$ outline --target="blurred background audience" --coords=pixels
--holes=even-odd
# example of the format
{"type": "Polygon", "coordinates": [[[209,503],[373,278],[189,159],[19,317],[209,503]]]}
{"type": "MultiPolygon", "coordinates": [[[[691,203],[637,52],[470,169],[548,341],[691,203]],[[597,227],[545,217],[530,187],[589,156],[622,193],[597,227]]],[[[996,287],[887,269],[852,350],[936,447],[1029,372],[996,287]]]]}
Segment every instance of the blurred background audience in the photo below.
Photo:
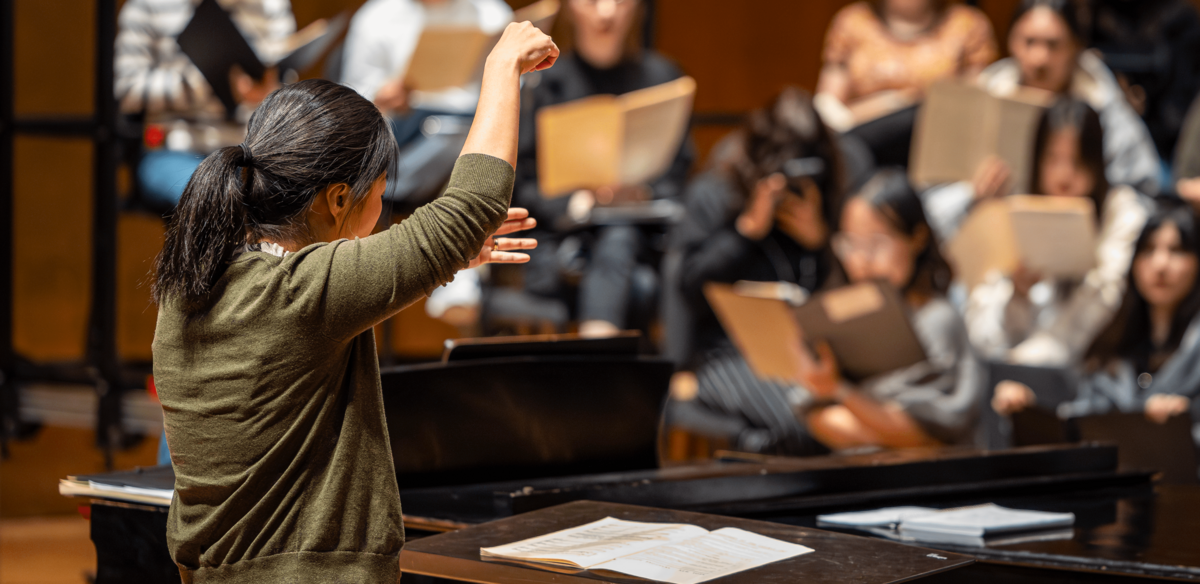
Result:
{"type": "MultiPolygon", "coordinates": [[[[788,17],[734,3],[633,0],[562,0],[552,31],[563,54],[552,69],[523,78],[518,160],[512,206],[528,208],[538,223],[528,265],[470,272],[378,329],[384,364],[435,361],[447,339],[498,333],[557,332],[599,340],[635,330],[677,368],[664,430],[679,429],[708,446],[761,454],[798,455],[920,446],[986,445],[997,428],[1036,408],[1061,421],[1115,411],[1141,413],[1154,424],[1186,416],[1200,422],[1199,238],[1195,213],[1200,210],[1200,14],[1189,0],[1012,0],[1005,3],[911,0],[770,4],[788,17]],[[865,380],[849,381],[823,345],[798,339],[788,352],[798,365],[791,379],[762,378],[705,300],[707,283],[774,282],[799,298],[855,283],[884,281],[897,290],[926,359],[915,365],[865,380]],[[687,75],[698,81],[686,135],[677,149],[638,153],[671,161],[660,175],[634,184],[602,184],[565,193],[541,192],[547,156],[539,147],[539,114],[571,102],[656,87],[687,75]],[[1015,264],[968,283],[944,258],[971,213],[1013,195],[1090,201],[1095,241],[1085,275],[1066,279],[1015,264]],[[997,153],[943,184],[914,184],[907,170],[930,88],[945,81],[967,84],[996,96],[1027,98],[1042,105],[1031,139],[1014,146],[1032,170],[1027,189],[1015,184],[1014,167],[997,153]],[[1054,372],[1058,403],[1046,406],[1047,388],[997,375],[1000,366],[1054,372]],[[798,18],[824,38],[794,32],[798,18]]],[[[124,0],[118,18],[112,91],[123,119],[140,129],[135,148],[121,159],[121,211],[143,211],[135,238],[121,214],[120,273],[92,273],[76,248],[90,240],[90,205],[61,205],[17,167],[15,355],[38,345],[27,338],[94,336],[99,316],[55,304],[60,296],[84,294],[94,278],[120,279],[121,347],[142,347],[125,389],[154,388],[144,375],[155,312],[139,285],[161,244],[161,223],[206,153],[241,141],[249,114],[268,92],[294,79],[271,66],[294,47],[297,25],[347,10],[349,29],[304,77],[327,75],[359,91],[389,117],[402,156],[390,179],[381,229],[441,193],[481,91],[477,81],[437,91],[416,90],[409,66],[424,31],[456,29],[498,33],[527,2],[494,0],[218,0],[268,69],[259,79],[235,68],[229,73],[236,104],[228,110],[176,41],[197,8],[193,0],[124,0]],[[51,307],[29,311],[20,307],[40,301],[51,307]]],[[[27,361],[55,362],[70,348],[27,361]]],[[[1041,254],[1057,252],[1050,233],[1041,254]]]]}

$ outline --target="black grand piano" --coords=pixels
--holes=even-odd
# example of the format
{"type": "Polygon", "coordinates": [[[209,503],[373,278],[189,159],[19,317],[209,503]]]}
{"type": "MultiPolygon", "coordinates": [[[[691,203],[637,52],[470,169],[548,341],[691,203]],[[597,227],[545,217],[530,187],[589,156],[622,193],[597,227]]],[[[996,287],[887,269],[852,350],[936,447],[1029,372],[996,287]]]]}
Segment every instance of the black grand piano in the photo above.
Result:
{"type": "MultiPolygon", "coordinates": [[[[637,354],[636,345],[621,340],[600,351],[590,345],[554,345],[553,349],[505,355],[507,348],[472,347],[442,363],[395,368],[383,372],[387,416],[410,540],[580,500],[644,506],[811,527],[819,514],[902,505],[953,507],[989,502],[1017,508],[1075,512],[1077,520],[1073,539],[982,548],[942,548],[979,559],[977,564],[939,576],[947,581],[1012,582],[1118,582],[1152,580],[1200,580],[1200,487],[1159,483],[1154,469],[1121,468],[1116,446],[1092,443],[1052,445],[993,451],[953,448],[886,451],[808,458],[763,457],[734,454],[702,464],[658,468],[658,429],[672,369],[669,363],[637,354]]],[[[92,506],[92,531],[98,554],[97,583],[179,581],[165,549],[165,508],[98,500],[92,506]]]]}

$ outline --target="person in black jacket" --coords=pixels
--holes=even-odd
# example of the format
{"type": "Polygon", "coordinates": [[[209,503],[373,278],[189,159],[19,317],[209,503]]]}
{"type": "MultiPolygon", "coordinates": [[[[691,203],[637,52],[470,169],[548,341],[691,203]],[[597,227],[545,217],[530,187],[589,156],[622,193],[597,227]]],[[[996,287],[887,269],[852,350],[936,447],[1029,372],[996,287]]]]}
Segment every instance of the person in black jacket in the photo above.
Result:
{"type": "Polygon", "coordinates": [[[638,22],[644,9],[637,0],[569,0],[559,15],[568,20],[567,35],[555,35],[565,51],[555,67],[529,83],[522,105],[517,181],[514,193],[514,205],[527,207],[540,226],[531,236],[539,240],[539,247],[524,273],[525,289],[533,295],[567,301],[570,297],[569,267],[562,259],[568,250],[585,242],[591,255],[578,280],[578,305],[573,312],[580,322],[580,334],[599,337],[628,326],[633,275],[639,255],[646,251],[647,239],[645,231],[631,225],[597,227],[582,237],[569,236],[558,229],[565,217],[583,218],[598,201],[620,197],[674,199],[680,196],[695,155],[690,140],[685,139],[667,173],[645,185],[592,191],[580,191],[564,197],[546,198],[538,187],[536,112],[542,108],[595,95],[619,95],[679,79],[683,74],[679,68],[657,52],[641,48],[638,22]]]}
{"type": "Polygon", "coordinates": [[[667,284],[674,282],[683,307],[676,317],[691,330],[681,331],[667,322],[673,336],[670,352],[682,359],[684,369],[694,371],[699,385],[694,405],[715,415],[740,422],[741,430],[732,438],[738,450],[786,454],[809,454],[821,450],[792,412],[792,405],[807,398],[803,389],[760,380],[753,373],[725,333],[703,295],[705,283],[736,281],[787,282],[811,292],[840,277],[840,270],[827,245],[847,179],[839,144],[833,132],[820,120],[807,93],[789,87],[763,109],[752,113],[743,128],[721,144],[712,168],[696,178],[687,189],[684,219],[671,231],[671,255],[679,259],[667,284]]]}

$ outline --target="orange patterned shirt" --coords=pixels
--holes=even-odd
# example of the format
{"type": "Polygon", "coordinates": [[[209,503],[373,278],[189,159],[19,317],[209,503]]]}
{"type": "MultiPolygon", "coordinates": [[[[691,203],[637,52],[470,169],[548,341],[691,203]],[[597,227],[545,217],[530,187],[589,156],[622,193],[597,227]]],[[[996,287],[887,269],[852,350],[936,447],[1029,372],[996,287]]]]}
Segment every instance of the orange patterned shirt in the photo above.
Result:
{"type": "Polygon", "coordinates": [[[948,7],[941,21],[928,32],[910,40],[900,40],[894,37],[872,7],[866,2],[856,2],[838,11],[825,38],[824,64],[844,67],[850,79],[850,92],[844,101],[848,103],[880,91],[916,88],[923,89],[938,79],[957,76],[974,67],[981,68],[997,58],[997,49],[991,24],[985,15],[975,8],[957,4],[948,7]]]}

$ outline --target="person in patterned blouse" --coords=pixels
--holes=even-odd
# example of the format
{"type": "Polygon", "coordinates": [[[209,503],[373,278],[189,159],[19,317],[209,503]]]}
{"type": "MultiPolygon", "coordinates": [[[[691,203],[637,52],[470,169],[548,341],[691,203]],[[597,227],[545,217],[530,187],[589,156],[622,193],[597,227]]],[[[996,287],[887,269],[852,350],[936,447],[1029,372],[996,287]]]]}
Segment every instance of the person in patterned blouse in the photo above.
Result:
{"type": "Polygon", "coordinates": [[[954,77],[972,77],[997,58],[997,48],[990,20],[976,8],[941,0],[869,0],[850,4],[837,13],[826,35],[822,67],[817,88],[817,105],[826,123],[843,131],[870,120],[914,104],[933,81],[954,77]]]}

